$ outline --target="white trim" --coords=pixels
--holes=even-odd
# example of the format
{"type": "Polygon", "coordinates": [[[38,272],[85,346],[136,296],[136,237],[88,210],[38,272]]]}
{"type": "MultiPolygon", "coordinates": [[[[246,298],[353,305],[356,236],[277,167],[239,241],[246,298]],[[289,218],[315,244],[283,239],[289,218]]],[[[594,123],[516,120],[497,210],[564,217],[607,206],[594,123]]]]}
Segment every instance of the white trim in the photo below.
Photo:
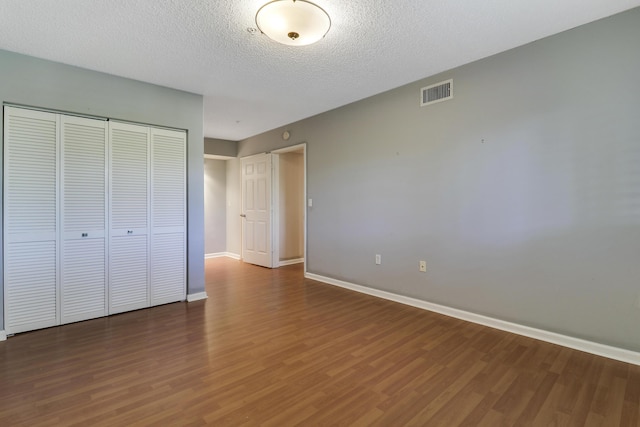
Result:
{"type": "Polygon", "coordinates": [[[204,158],[206,159],[219,160],[229,160],[234,159],[237,157],[230,156],[216,155],[208,154],[204,154],[204,158]]]}
{"type": "Polygon", "coordinates": [[[277,154],[281,154],[289,152],[304,150],[306,150],[306,143],[300,143],[290,146],[289,146],[275,150],[272,151],[272,153],[277,154]]]}
{"type": "Polygon", "coordinates": [[[272,190],[271,193],[271,251],[271,266],[275,268],[279,267],[280,247],[280,164],[280,158],[279,154],[272,153],[271,158],[271,174],[272,172],[271,181],[272,190]]]}
{"type": "Polygon", "coordinates": [[[633,351],[581,339],[544,330],[530,327],[461,310],[421,300],[363,286],[311,273],[304,273],[306,278],[392,301],[482,325],[551,343],[620,361],[640,366],[640,352],[633,351]]]}
{"type": "Polygon", "coordinates": [[[202,300],[204,300],[208,298],[206,291],[205,292],[201,292],[193,294],[188,294],[187,297],[187,302],[192,302],[202,300]]]}
{"type": "Polygon", "coordinates": [[[205,254],[205,259],[215,258],[226,257],[238,260],[240,260],[240,255],[228,252],[220,252],[216,253],[213,253],[205,254]]]}
{"type": "Polygon", "coordinates": [[[300,263],[304,263],[304,258],[297,258],[299,259],[295,259],[283,260],[279,261],[279,267],[291,265],[300,263]]]}
{"type": "Polygon", "coordinates": [[[0,330],[0,341],[5,341],[7,338],[6,332],[4,330],[0,330]]]}
{"type": "Polygon", "coordinates": [[[216,258],[222,257],[226,257],[228,253],[224,252],[219,252],[217,253],[213,253],[205,254],[205,259],[216,258]]]}
{"type": "Polygon", "coordinates": [[[37,107],[29,105],[25,105],[17,103],[3,102],[2,105],[13,108],[17,108],[25,110],[29,110],[48,113],[56,114],[60,114],[68,116],[86,118],[94,120],[109,121],[109,118],[101,116],[96,116],[62,110],[41,107],[37,107]]]}

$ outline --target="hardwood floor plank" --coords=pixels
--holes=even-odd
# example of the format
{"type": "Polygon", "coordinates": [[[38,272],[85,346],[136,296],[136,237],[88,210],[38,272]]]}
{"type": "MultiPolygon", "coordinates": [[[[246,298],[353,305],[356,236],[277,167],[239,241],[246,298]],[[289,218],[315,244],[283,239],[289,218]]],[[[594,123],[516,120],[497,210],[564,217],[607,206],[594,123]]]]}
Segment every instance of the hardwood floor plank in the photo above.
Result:
{"type": "Polygon", "coordinates": [[[574,408],[571,415],[576,425],[582,425],[586,424],[589,413],[597,388],[596,384],[592,383],[587,383],[583,388],[579,396],[577,405],[574,408]]]}
{"type": "Polygon", "coordinates": [[[476,424],[473,426],[482,427],[495,427],[500,426],[500,427],[513,425],[512,424],[508,424],[506,420],[504,415],[492,409],[485,414],[485,416],[476,424]]]}
{"type": "Polygon", "coordinates": [[[480,403],[483,399],[483,396],[467,388],[461,388],[455,395],[434,412],[432,411],[424,410],[409,421],[407,425],[422,426],[427,424],[431,426],[457,426],[462,424],[467,417],[480,403]]]}
{"type": "Polygon", "coordinates": [[[422,425],[435,426],[544,426],[551,425],[640,426],[640,367],[634,366],[485,327],[305,279],[300,264],[271,270],[223,258],[206,260],[207,300],[190,303],[178,303],[13,336],[0,345],[0,426],[238,426],[308,426],[331,425],[378,426],[422,425]]]}
{"type": "Polygon", "coordinates": [[[554,373],[549,372],[536,390],[524,409],[514,424],[523,425],[533,420],[548,397],[549,393],[558,379],[558,375],[554,373]]]}

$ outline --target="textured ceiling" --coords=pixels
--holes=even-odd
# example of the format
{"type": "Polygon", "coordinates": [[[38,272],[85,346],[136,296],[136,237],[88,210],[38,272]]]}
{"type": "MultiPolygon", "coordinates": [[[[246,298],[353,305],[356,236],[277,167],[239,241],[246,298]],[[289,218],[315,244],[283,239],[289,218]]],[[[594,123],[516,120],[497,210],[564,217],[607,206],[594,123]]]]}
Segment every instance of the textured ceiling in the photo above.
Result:
{"type": "Polygon", "coordinates": [[[239,140],[437,73],[640,5],[640,0],[350,0],[315,0],[332,17],[332,27],[324,40],[306,47],[289,47],[276,44],[265,36],[248,32],[247,27],[255,27],[254,14],[266,0],[4,0],[0,2],[0,49],[12,51],[196,93],[204,95],[204,134],[209,137],[239,140]]]}

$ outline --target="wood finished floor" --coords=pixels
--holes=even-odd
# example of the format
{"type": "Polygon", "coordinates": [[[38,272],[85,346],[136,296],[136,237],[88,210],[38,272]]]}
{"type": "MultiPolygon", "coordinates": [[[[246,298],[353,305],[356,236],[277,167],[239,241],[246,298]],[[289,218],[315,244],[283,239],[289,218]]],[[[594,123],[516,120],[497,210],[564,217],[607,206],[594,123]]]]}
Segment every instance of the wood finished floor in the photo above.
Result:
{"type": "Polygon", "coordinates": [[[223,258],[207,260],[206,269],[208,301],[180,303],[18,335],[0,343],[0,426],[128,426],[132,425],[179,426],[215,425],[316,426],[458,426],[640,426],[640,367],[556,346],[304,279],[300,264],[272,271],[223,258]]]}

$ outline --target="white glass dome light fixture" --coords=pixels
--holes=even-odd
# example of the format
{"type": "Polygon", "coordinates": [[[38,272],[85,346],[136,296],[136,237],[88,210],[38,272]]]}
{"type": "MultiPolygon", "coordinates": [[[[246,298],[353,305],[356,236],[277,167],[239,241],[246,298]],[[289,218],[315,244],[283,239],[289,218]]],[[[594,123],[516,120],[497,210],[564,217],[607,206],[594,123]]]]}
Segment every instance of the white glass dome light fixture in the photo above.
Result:
{"type": "Polygon", "coordinates": [[[282,44],[294,46],[303,46],[317,42],[325,36],[331,27],[331,21],[328,13],[315,4],[305,0],[274,0],[262,6],[256,14],[256,23],[260,31],[273,40],[282,44]]]}

